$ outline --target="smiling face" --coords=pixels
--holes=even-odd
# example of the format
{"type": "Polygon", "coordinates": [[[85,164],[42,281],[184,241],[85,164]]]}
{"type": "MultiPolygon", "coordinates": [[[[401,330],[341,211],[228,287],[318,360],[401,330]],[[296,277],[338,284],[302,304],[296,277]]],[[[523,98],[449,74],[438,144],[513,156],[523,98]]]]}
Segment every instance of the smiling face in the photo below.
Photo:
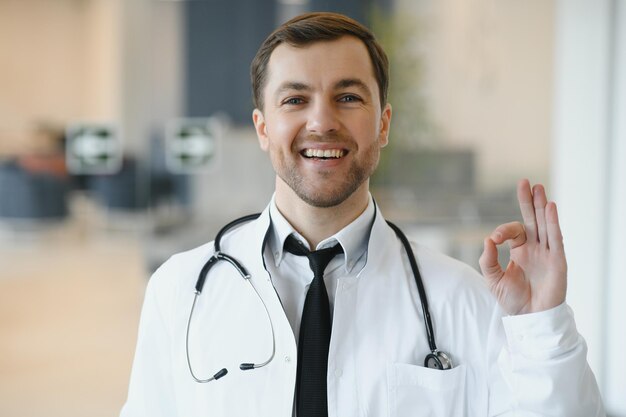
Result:
{"type": "Polygon", "coordinates": [[[370,177],[378,163],[381,148],[387,144],[391,109],[388,104],[381,110],[379,91],[367,49],[359,39],[351,36],[345,36],[336,40],[316,42],[303,47],[295,47],[281,43],[273,52],[268,63],[268,78],[263,92],[264,108],[254,110],[253,119],[261,148],[268,152],[277,176],[276,189],[277,202],[296,198],[314,207],[334,207],[351,199],[366,198],[370,177]]]}

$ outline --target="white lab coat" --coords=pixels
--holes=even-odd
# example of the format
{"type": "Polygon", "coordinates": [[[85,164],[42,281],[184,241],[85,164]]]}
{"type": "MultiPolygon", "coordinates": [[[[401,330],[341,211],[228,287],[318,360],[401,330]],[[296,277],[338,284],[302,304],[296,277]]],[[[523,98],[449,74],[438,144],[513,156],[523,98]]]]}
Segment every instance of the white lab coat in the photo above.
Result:
{"type": "MultiPolygon", "coordinates": [[[[474,269],[416,244],[414,248],[430,305],[438,347],[452,357],[455,367],[447,372],[423,368],[423,360],[429,351],[418,294],[406,255],[398,239],[378,211],[370,236],[367,264],[356,278],[340,278],[336,292],[328,368],[328,395],[329,417],[547,416],[588,417],[605,415],[594,377],[586,361],[586,344],[576,330],[569,306],[563,305],[546,312],[505,318],[474,269]]],[[[236,229],[222,239],[222,251],[236,257],[250,270],[254,286],[267,306],[275,333],[276,349],[273,361],[263,368],[241,372],[239,363],[265,361],[272,352],[271,328],[263,306],[253,290],[227,262],[218,263],[209,275],[192,320],[189,346],[194,373],[205,378],[226,367],[229,373],[221,379],[204,384],[195,383],[189,372],[185,350],[186,327],[199,271],[213,252],[213,243],[171,257],[151,278],[146,293],[127,402],[122,410],[121,417],[292,417],[297,356],[296,339],[263,261],[262,248],[270,222],[267,208],[259,219],[236,229]]]]}

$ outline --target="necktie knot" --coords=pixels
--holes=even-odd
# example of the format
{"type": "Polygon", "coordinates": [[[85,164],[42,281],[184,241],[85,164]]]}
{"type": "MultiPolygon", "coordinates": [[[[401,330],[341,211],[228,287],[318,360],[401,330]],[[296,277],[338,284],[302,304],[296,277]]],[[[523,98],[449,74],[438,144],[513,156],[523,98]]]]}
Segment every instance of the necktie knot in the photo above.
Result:
{"type": "Polygon", "coordinates": [[[298,256],[305,256],[308,258],[310,267],[316,277],[323,275],[325,269],[333,258],[337,255],[344,252],[340,244],[336,244],[335,246],[314,251],[310,251],[296,239],[293,235],[289,235],[285,241],[284,249],[288,252],[298,256]]]}

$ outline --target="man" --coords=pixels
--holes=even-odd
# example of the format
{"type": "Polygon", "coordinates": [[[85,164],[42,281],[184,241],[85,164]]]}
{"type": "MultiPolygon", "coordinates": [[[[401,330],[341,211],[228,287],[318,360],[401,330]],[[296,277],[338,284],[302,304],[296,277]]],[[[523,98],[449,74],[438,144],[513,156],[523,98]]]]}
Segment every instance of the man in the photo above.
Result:
{"type": "Polygon", "coordinates": [[[153,275],[146,294],[128,399],[121,416],[336,416],[603,416],[604,412],[594,377],[587,364],[585,343],[576,330],[571,311],[565,303],[566,263],[555,203],[548,203],[543,186],[520,181],[517,192],[524,222],[501,225],[486,239],[480,263],[485,281],[471,268],[412,242],[430,308],[430,318],[422,310],[408,255],[398,237],[385,221],[369,194],[369,179],[388,140],[392,110],[386,100],[388,65],[384,52],[367,29],[343,15],[316,13],[296,17],[273,32],[259,49],[251,68],[255,107],[253,119],[261,148],[268,153],[277,175],[273,200],[258,219],[226,231],[216,246],[211,243],[171,258],[153,275]],[[503,271],[497,261],[497,245],[510,243],[512,263],[503,271]],[[199,271],[212,267],[201,296],[194,296],[199,271]],[[431,345],[424,321],[432,319],[438,349],[448,353],[442,357],[431,345]],[[243,280],[234,266],[241,264],[251,278],[243,280]],[[429,355],[437,355],[436,369],[427,368],[429,355]]]}

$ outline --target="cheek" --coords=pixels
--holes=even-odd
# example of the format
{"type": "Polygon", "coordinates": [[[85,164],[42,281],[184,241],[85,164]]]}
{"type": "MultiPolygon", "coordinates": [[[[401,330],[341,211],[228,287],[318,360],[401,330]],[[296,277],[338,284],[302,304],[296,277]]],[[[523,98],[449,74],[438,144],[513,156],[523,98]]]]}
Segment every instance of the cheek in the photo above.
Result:
{"type": "Polygon", "coordinates": [[[299,128],[297,122],[288,118],[282,117],[276,117],[267,122],[267,135],[270,139],[270,146],[280,146],[289,145],[297,135],[299,131],[299,128]]]}
{"type": "Polygon", "coordinates": [[[374,123],[371,122],[367,123],[363,123],[357,126],[354,132],[354,138],[361,138],[361,141],[364,147],[368,148],[380,142],[380,123],[374,123]]]}

